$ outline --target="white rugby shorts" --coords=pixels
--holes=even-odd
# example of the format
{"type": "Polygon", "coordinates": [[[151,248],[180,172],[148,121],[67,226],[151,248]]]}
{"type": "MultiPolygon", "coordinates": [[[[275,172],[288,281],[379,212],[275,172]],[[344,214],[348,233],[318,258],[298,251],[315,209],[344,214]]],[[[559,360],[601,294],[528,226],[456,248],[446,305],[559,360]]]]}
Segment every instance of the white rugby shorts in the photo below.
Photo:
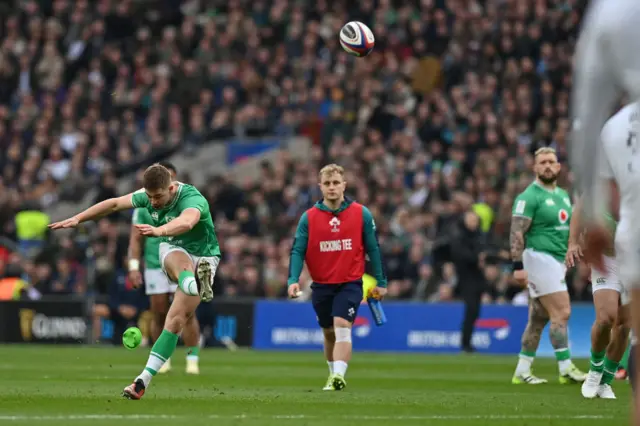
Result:
{"type": "Polygon", "coordinates": [[[604,273],[599,271],[592,267],[591,270],[592,292],[595,294],[597,291],[607,289],[617,291],[620,295],[621,305],[627,305],[629,302],[628,292],[623,286],[618,273],[618,265],[615,258],[605,256],[605,267],[606,271],[604,273]]]}
{"type": "Polygon", "coordinates": [[[170,282],[166,274],[160,269],[145,269],[144,273],[145,293],[147,296],[159,294],[174,294],[177,288],[177,284],[171,283],[170,282]]]}
{"type": "Polygon", "coordinates": [[[530,297],[537,298],[545,295],[568,290],[565,279],[566,275],[566,266],[561,262],[549,254],[529,249],[525,249],[523,256],[523,260],[524,268],[528,275],[528,285],[530,297]]]}

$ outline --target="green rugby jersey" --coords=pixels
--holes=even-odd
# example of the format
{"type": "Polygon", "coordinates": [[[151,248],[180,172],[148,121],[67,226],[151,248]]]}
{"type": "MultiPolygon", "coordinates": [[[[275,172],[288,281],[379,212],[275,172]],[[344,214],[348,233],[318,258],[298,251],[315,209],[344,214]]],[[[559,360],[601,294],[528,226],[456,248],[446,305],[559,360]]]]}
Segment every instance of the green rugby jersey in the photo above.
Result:
{"type": "Polygon", "coordinates": [[[192,185],[177,182],[178,186],[174,199],[165,207],[157,210],[152,207],[144,189],[134,192],[132,199],[133,207],[147,210],[151,219],[153,226],[161,226],[180,216],[183,211],[190,208],[196,208],[200,213],[200,220],[192,229],[183,234],[170,237],[160,237],[159,240],[184,249],[191,255],[208,257],[221,256],[220,249],[208,203],[202,194],[192,185]]]}
{"type": "Polygon", "coordinates": [[[553,190],[546,189],[536,181],[531,184],[520,194],[515,199],[512,212],[513,216],[527,217],[531,219],[531,225],[525,236],[526,248],[551,255],[559,261],[563,262],[568,249],[569,225],[572,213],[572,205],[568,192],[558,187],[553,190]]]}

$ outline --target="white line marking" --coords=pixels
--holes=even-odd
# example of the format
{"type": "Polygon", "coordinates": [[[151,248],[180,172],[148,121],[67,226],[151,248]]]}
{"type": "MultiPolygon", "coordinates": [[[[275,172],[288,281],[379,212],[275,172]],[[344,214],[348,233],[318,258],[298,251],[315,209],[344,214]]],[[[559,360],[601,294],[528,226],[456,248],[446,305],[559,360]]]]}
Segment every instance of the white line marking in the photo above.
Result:
{"type": "MultiPolygon", "coordinates": [[[[613,416],[591,415],[423,415],[374,416],[362,415],[344,415],[335,417],[333,419],[352,420],[387,421],[391,420],[398,421],[452,420],[550,420],[554,419],[565,420],[596,420],[613,419],[613,416]]],[[[152,414],[127,415],[89,414],[87,415],[50,415],[40,416],[18,415],[0,415],[0,421],[62,421],[85,420],[170,420],[195,418],[192,416],[152,414]]],[[[255,415],[241,414],[239,415],[209,415],[208,419],[267,419],[290,420],[321,419],[325,417],[310,415],[255,415]]]]}

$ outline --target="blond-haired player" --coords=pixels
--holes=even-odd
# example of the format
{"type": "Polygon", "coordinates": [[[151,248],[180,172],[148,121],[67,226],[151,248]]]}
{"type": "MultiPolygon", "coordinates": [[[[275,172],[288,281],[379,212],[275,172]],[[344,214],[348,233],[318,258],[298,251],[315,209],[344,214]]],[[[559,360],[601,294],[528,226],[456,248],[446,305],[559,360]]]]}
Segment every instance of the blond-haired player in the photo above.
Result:
{"type": "Polygon", "coordinates": [[[364,206],[345,197],[346,182],[343,167],[331,163],[319,172],[319,185],[324,197],[300,217],[291,252],[289,269],[288,292],[290,297],[298,297],[300,290],[298,282],[305,261],[313,282],[311,286],[312,304],[324,336],[324,352],[329,368],[329,377],[323,389],[328,391],[341,390],[346,386],[345,376],[352,353],[351,329],[363,298],[363,280],[366,256],[370,261],[377,284],[372,291],[373,297],[382,298],[386,294],[387,279],[384,273],[374,220],[370,211],[364,206]]]}

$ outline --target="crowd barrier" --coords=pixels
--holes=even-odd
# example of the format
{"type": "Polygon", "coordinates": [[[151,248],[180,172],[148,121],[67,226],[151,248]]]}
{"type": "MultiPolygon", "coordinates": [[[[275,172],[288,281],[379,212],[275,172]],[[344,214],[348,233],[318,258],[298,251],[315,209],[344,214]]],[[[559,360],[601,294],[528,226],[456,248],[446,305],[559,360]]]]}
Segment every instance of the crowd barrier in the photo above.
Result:
{"type": "MultiPolygon", "coordinates": [[[[323,337],[310,303],[300,302],[260,300],[255,301],[218,299],[198,312],[201,325],[212,330],[210,346],[220,346],[230,339],[237,345],[262,350],[321,350],[323,337]]],[[[440,304],[406,303],[388,301],[383,304],[388,322],[380,328],[376,326],[366,305],[362,305],[354,324],[353,345],[356,350],[382,352],[453,353],[460,351],[460,330],[464,309],[460,303],[440,304]]],[[[87,343],[90,320],[86,303],[82,301],[45,301],[14,301],[0,302],[0,342],[23,343],[87,343]]],[[[520,339],[527,322],[527,306],[484,305],[473,336],[473,344],[480,353],[497,354],[517,354],[520,349],[520,339]]],[[[594,316],[593,305],[573,305],[572,316],[569,324],[570,346],[573,356],[587,358],[590,354],[590,331],[594,316]]],[[[543,334],[538,352],[538,356],[553,356],[554,352],[549,342],[548,327],[543,334]]]]}

